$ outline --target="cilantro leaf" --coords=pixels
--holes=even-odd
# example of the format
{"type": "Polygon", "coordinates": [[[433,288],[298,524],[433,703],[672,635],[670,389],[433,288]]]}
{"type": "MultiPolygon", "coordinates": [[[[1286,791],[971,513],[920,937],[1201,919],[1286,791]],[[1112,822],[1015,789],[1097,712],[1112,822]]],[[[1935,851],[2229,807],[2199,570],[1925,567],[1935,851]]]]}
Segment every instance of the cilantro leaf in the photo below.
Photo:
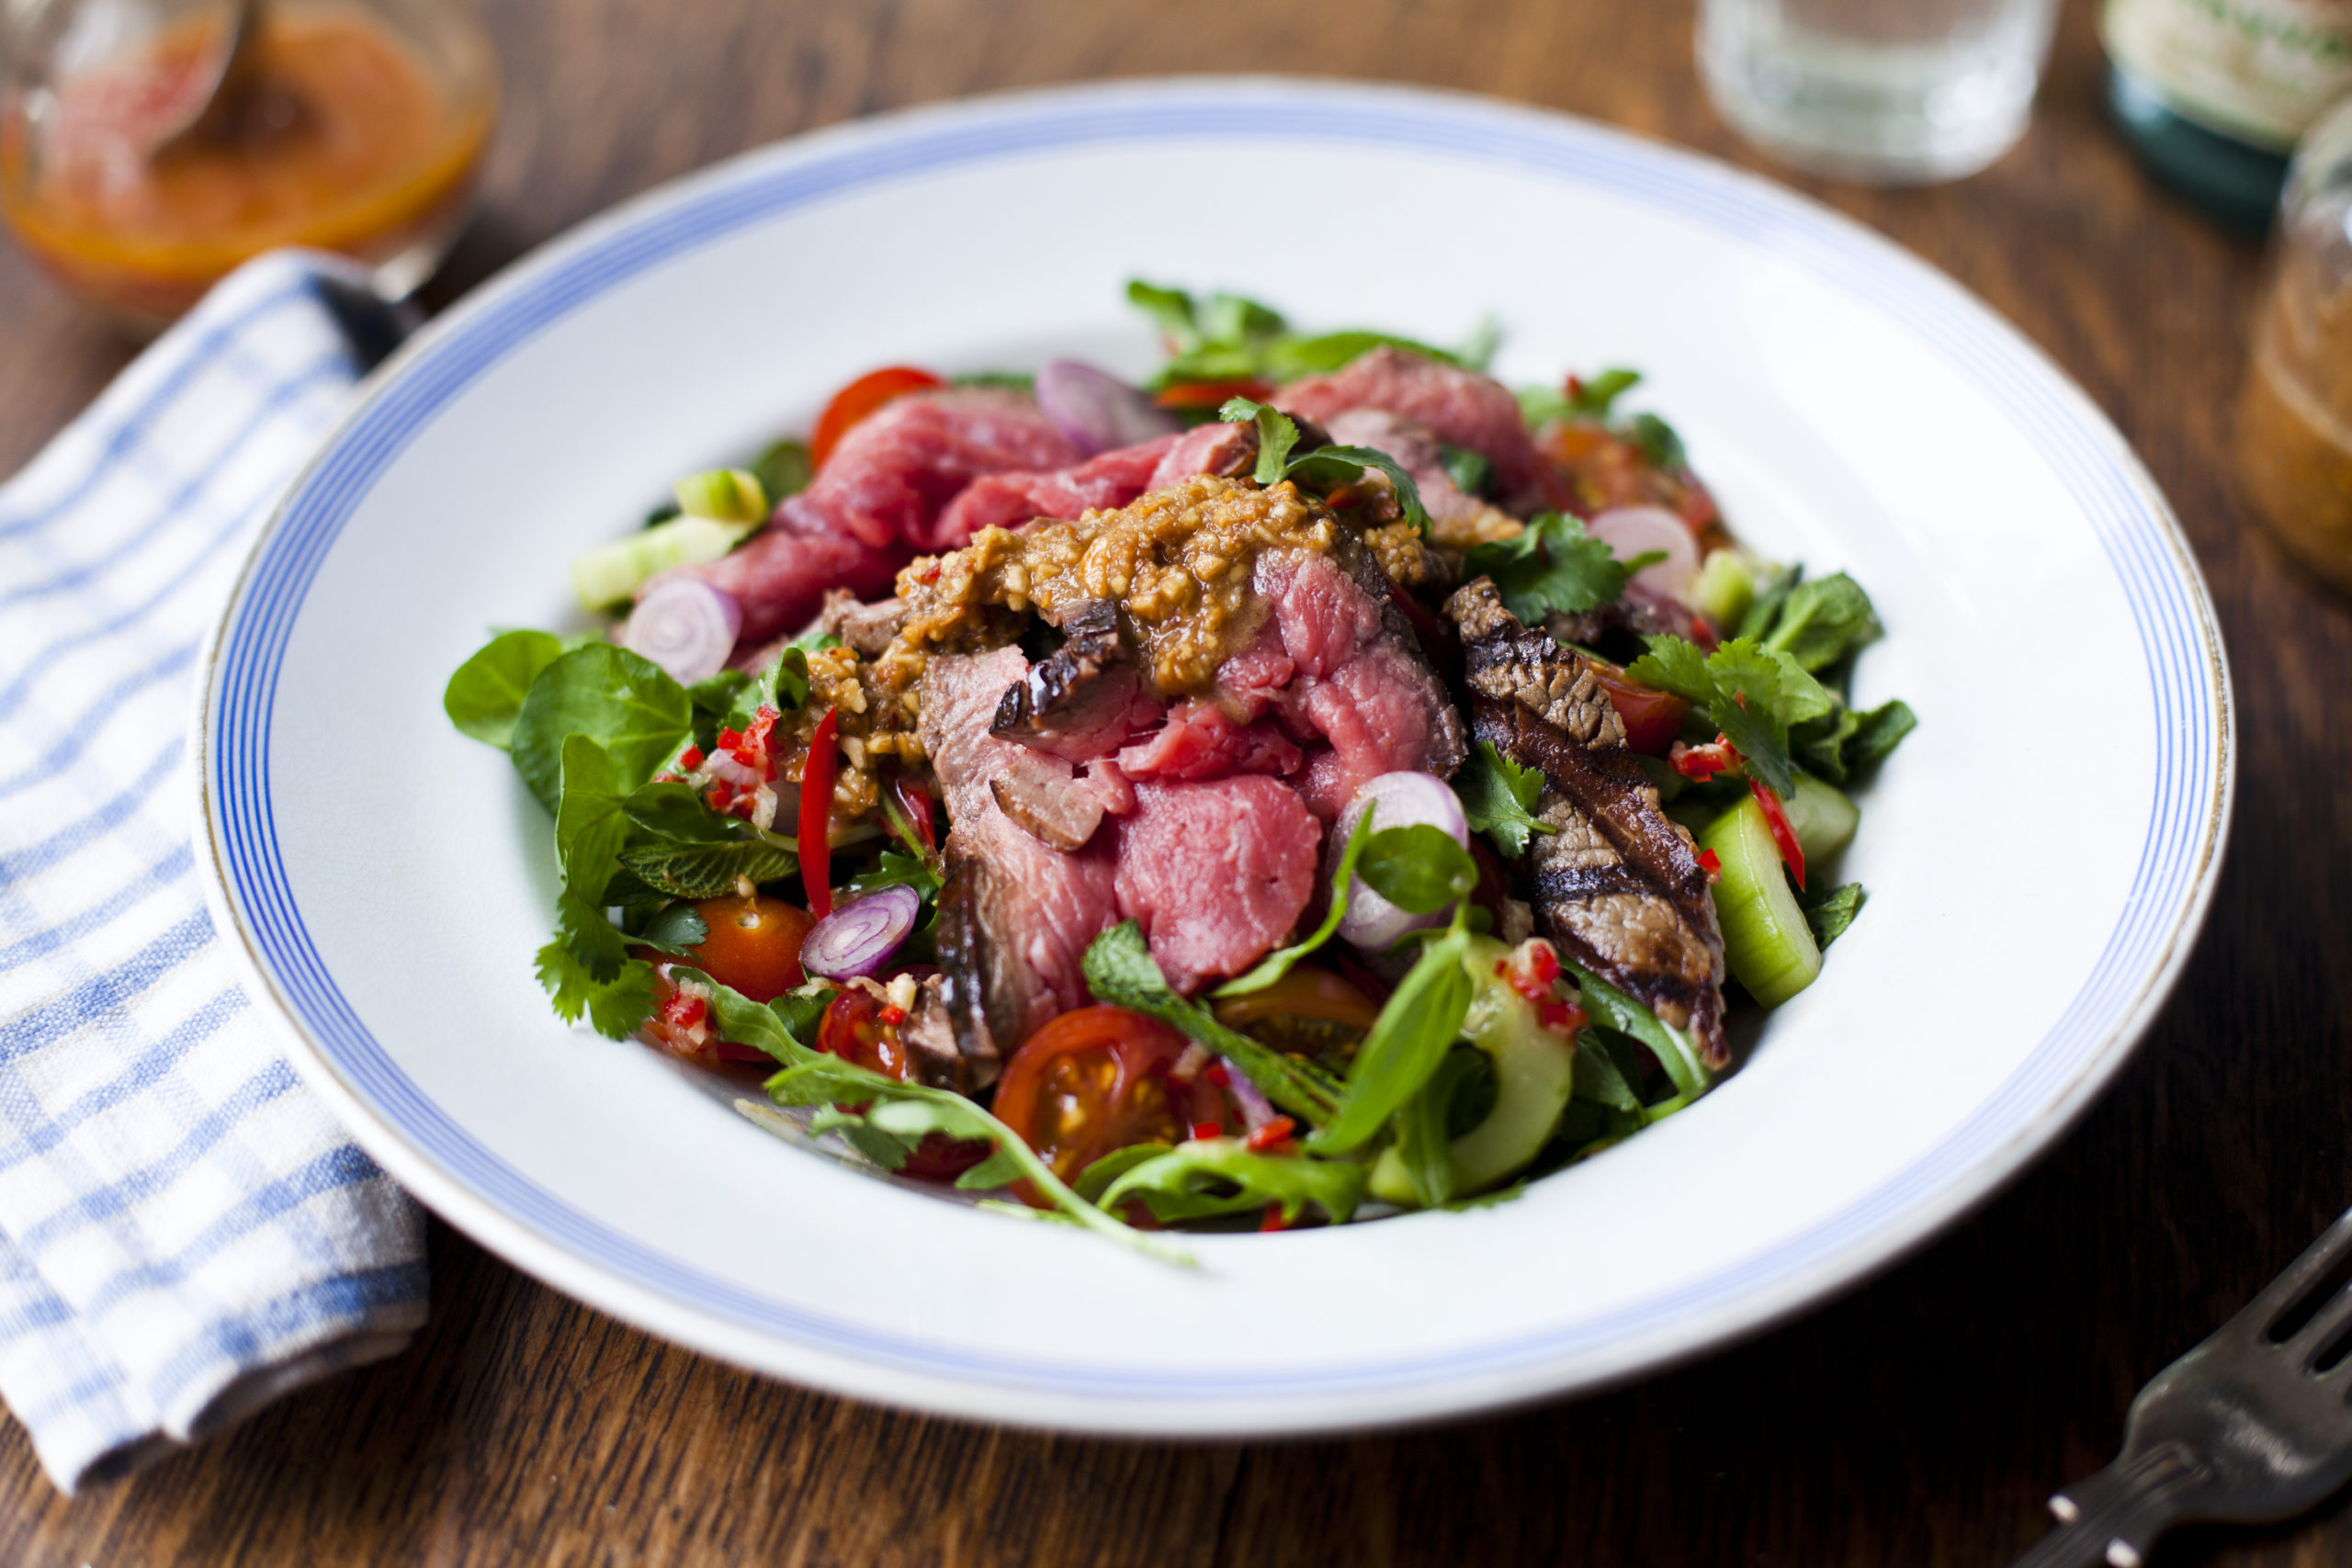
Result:
{"type": "Polygon", "coordinates": [[[1649,638],[1649,651],[1628,667],[1627,674],[1636,681],[1686,698],[1746,757],[1757,775],[1785,797],[1792,788],[1790,728],[1830,714],[1837,706],[1836,697],[1791,659],[1745,637],[1731,639],[1702,659],[1694,646],[1671,635],[1649,638]]]}
{"type": "Polygon", "coordinates": [[[1409,472],[1389,456],[1371,447],[1349,446],[1328,446],[1292,458],[1283,468],[1283,477],[1309,485],[1320,486],[1325,491],[1363,479],[1367,469],[1376,469],[1386,477],[1403,512],[1403,519],[1423,536],[1429,532],[1430,519],[1409,472]]]}
{"type": "Polygon", "coordinates": [[[1506,607],[1524,623],[1536,626],[1552,610],[1573,615],[1613,601],[1623,593],[1633,564],[1619,560],[1607,544],[1588,536],[1580,520],[1562,513],[1540,513],[1515,537],[1475,546],[1465,554],[1463,570],[1465,579],[1485,575],[1492,579],[1506,607]]]}
{"type": "Polygon", "coordinates": [[[1531,427],[1561,419],[1606,421],[1617,398],[1643,379],[1640,371],[1619,367],[1605,369],[1589,378],[1572,378],[1566,387],[1544,386],[1523,389],[1517,394],[1524,419],[1531,427]]]}
{"type": "Polygon", "coordinates": [[[1800,902],[1819,947],[1825,950],[1849,928],[1864,905],[1868,895],[1860,883],[1850,883],[1800,897],[1800,902]]]}
{"type": "Polygon", "coordinates": [[[1626,667],[1627,676],[1643,684],[1675,694],[1702,708],[1713,703],[1716,694],[1713,681],[1707,669],[1707,656],[1694,645],[1678,637],[1665,636],[1648,638],[1648,651],[1626,667]]]}
{"type": "Polygon", "coordinates": [[[1252,478],[1261,486],[1272,485],[1283,479],[1286,461],[1299,439],[1299,430],[1292,418],[1269,406],[1241,396],[1229,399],[1219,411],[1218,419],[1226,423],[1254,423],[1258,440],[1258,453],[1252,478]]]}
{"type": "Polygon", "coordinates": [[[584,1012],[597,1032],[611,1039],[624,1039],[651,1018],[655,1007],[652,965],[633,958],[617,964],[608,978],[600,979],[578,958],[563,935],[538,950],[536,971],[559,1016],[566,1022],[578,1022],[584,1012]]]}
{"type": "Polygon", "coordinates": [[[1509,860],[1523,856],[1532,835],[1557,831],[1533,815],[1547,779],[1541,770],[1521,766],[1502,755],[1491,742],[1479,741],[1454,783],[1471,829],[1486,834],[1509,860]]]}
{"type": "Polygon", "coordinates": [[[506,750],[523,703],[540,672],[563,652],[560,640],[549,633],[518,629],[497,636],[458,668],[444,691],[444,711],[461,734],[506,750]]]}

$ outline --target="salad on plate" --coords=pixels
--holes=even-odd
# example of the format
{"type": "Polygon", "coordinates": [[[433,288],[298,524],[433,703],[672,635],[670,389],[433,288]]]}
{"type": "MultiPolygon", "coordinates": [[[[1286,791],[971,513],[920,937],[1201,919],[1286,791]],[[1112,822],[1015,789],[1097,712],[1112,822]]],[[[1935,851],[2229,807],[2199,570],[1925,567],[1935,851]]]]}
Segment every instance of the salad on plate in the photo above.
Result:
{"type": "Polygon", "coordinates": [[[1915,725],[1905,705],[1850,705],[1853,664],[1882,627],[1860,584],[1765,561],[1739,546],[1668,423],[1623,406],[1640,378],[1622,368],[1514,393],[1484,373],[1488,340],[1453,351],[1369,330],[1304,334],[1262,303],[1133,283],[1128,294],[1163,333],[1167,361],[1140,387],[1077,361],[960,378],[892,366],[842,388],[809,431],[738,468],[691,475],[639,530],[572,563],[592,631],[503,631],[456,671],[444,705],[459,730],[502,749],[552,818],[561,885],[537,973],[560,1017],[722,1070],[763,1069],[771,1125],[901,1178],[964,1190],[989,1208],[1079,1224],[1174,1258],[1157,1230],[1292,1228],[1498,1200],[1690,1106],[1735,1065],[1726,1019],[1804,990],[1865,898],[1835,867],[1859,820],[1852,791],[1915,725]]]}

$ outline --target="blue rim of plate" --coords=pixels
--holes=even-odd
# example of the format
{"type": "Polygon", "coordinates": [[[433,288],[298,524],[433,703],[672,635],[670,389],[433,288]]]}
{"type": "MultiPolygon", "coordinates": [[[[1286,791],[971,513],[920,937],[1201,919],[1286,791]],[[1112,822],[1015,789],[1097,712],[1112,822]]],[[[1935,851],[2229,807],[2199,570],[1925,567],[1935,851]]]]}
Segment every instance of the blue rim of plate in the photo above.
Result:
{"type": "MultiPolygon", "coordinates": [[[[2143,1029],[2185,953],[2216,875],[2234,775],[2227,669],[2202,579],[2158,491],[2088,399],[1984,305],[1906,252],[1791,192],[1711,161],[1565,117],[1427,91],[1240,77],[1045,91],[903,114],[757,152],[633,203],[492,284],[398,355],[286,499],[256,547],[223,618],[204,704],[199,762],[213,861],[253,963],[310,1043],[375,1118],[475,1199],[543,1241],[624,1282],[755,1332],[927,1378],[1083,1398],[1200,1401],[1392,1395],[1411,1386],[1560,1369],[1614,1342],[1670,1340],[1678,1324],[1748,1327],[1861,1276],[1982,1197],[2078,1112],[2143,1029]],[[278,851],[267,768],[277,673],[310,584],[361,497],[417,432],[477,378],[549,324],[650,268],[794,206],[978,160],[1090,145],[1290,138],[1498,164],[1662,208],[1762,249],[1887,313],[2004,408],[2088,517],[2131,609],[2146,667],[2156,739],[2143,848],[2121,916],[2073,1000],[2020,1067],[1941,1142],[1864,1198],[1788,1242],[1646,1301],[1529,1335],[1443,1355],[1302,1372],[1084,1369],[928,1346],[758,1294],[621,1234],[505,1164],[425,1097],[347,1004],[308,936],[278,851]]],[[[1521,1391],[1543,1393],[1584,1381],[1554,1375],[1521,1391]]],[[[1634,1358],[1647,1365],[1706,1339],[1634,1358]]]]}

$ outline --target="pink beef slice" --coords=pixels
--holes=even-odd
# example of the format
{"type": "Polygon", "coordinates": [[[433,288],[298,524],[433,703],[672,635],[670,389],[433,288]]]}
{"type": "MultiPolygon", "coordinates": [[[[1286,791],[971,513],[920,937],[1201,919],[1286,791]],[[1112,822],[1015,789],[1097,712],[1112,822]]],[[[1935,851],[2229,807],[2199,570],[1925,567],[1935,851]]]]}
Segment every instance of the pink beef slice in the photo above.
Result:
{"type": "Polygon", "coordinates": [[[962,547],[967,536],[944,537],[939,525],[943,512],[977,478],[1012,471],[1060,469],[1077,463],[1080,455],[1025,395],[994,389],[953,389],[897,398],[847,433],[807,490],[781,502],[763,532],[719,562],[678,569],[733,593],[744,615],[738,646],[753,646],[804,625],[818,612],[827,588],[845,587],[866,598],[887,592],[898,570],[921,550],[962,547]]]}
{"type": "Polygon", "coordinates": [[[1256,434],[1253,425],[1216,423],[1201,425],[1177,438],[1150,476],[1146,490],[1158,490],[1198,475],[1238,477],[1253,468],[1257,452],[1256,434]]]}
{"type": "Polygon", "coordinates": [[[1280,389],[1273,400],[1283,411],[1327,423],[1355,409],[1381,409],[1426,427],[1443,442],[1481,453],[1493,463],[1503,494],[1526,490],[1536,473],[1537,456],[1514,394],[1491,378],[1385,344],[1366,353],[1335,373],[1299,379],[1280,389]]]}
{"type": "Polygon", "coordinates": [[[1091,510],[1124,507],[1146,491],[1168,452],[1183,437],[1172,434],[1141,445],[1108,451],[1073,467],[1048,471],[998,474],[977,479],[940,513],[933,531],[937,549],[959,548],[985,526],[1012,528],[1038,517],[1078,519],[1091,510]]]}
{"type": "Polygon", "coordinates": [[[1236,974],[1285,939],[1307,904],[1321,848],[1321,829],[1291,790],[1270,777],[1241,775],[1204,783],[1139,782],[1135,785],[1136,811],[1119,821],[1115,886],[1120,913],[1137,921],[1158,963],[1174,988],[1190,995],[1210,978],[1236,974]]]}
{"type": "Polygon", "coordinates": [[[990,786],[997,777],[1048,761],[989,731],[1004,690],[1026,672],[1027,662],[1017,647],[977,654],[933,657],[922,680],[920,734],[944,791],[950,824],[945,851],[950,880],[941,897],[939,944],[947,1002],[958,1045],[978,1082],[992,1081],[998,1064],[1043,1022],[1088,1000],[1080,961],[1089,943],[1118,919],[1111,835],[1103,832],[1076,853],[1054,850],[1014,823],[999,806],[990,786]]]}
{"type": "Polygon", "coordinates": [[[1193,699],[1172,706],[1161,729],[1117,753],[1116,769],[1128,779],[1216,779],[1238,773],[1281,776],[1294,773],[1302,765],[1303,752],[1270,718],[1244,724],[1213,703],[1193,699]]]}

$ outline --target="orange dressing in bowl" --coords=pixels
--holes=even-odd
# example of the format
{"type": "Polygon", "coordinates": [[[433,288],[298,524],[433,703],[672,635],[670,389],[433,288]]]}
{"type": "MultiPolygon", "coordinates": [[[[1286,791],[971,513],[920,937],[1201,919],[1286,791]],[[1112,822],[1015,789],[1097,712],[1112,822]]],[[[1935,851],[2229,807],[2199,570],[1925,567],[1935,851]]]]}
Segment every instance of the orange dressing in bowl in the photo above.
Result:
{"type": "Polygon", "coordinates": [[[285,244],[340,251],[375,265],[446,243],[462,219],[473,172],[491,127],[491,104],[454,100],[407,43],[362,12],[333,6],[279,6],[268,12],[250,89],[277,111],[251,114],[236,132],[154,156],[153,150],[198,103],[218,64],[220,33],[199,19],[164,29],[144,45],[73,75],[60,85],[38,129],[18,111],[0,132],[0,209],[31,254],[70,287],[138,318],[169,319],[194,302],[211,283],[253,254],[285,244]]]}

